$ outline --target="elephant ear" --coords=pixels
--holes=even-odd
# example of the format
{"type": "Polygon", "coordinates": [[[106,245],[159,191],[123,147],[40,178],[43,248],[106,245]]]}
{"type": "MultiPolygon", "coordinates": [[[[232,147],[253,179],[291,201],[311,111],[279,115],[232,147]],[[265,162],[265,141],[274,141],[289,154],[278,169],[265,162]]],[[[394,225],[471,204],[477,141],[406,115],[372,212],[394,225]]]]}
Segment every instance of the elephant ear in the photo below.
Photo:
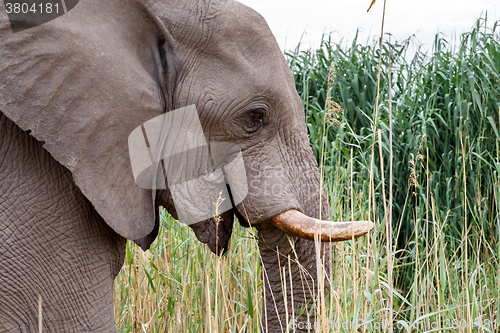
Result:
{"type": "Polygon", "coordinates": [[[155,195],[152,190],[142,189],[135,184],[128,151],[128,135],[144,122],[165,112],[165,104],[161,90],[163,74],[162,56],[154,27],[130,25],[126,27],[126,22],[147,22],[140,12],[135,18],[131,8],[122,10],[128,18],[112,19],[107,11],[89,7],[89,2],[82,1],[70,12],[46,24],[16,33],[12,32],[3,3],[0,3],[0,91],[0,111],[39,141],[44,142],[44,148],[58,161],[72,172],[75,183],[110,227],[123,237],[142,241],[143,248],[147,248],[152,240],[146,236],[155,234],[155,195]]]}

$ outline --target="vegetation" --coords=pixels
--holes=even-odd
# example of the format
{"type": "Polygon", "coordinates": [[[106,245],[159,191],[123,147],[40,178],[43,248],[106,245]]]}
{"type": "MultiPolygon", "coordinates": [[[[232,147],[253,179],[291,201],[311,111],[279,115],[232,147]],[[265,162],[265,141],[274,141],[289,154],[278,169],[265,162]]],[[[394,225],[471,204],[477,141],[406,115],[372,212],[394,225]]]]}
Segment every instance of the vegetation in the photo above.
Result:
{"type": "MultiPolygon", "coordinates": [[[[410,55],[413,39],[362,46],[357,40],[347,47],[332,44],[327,38],[317,50],[287,52],[287,56],[295,77],[297,89],[304,103],[311,144],[320,164],[334,220],[373,220],[377,230],[354,242],[337,243],[332,257],[334,272],[329,278],[332,292],[327,298],[327,310],[322,322],[326,332],[386,332],[391,325],[396,332],[497,332],[500,325],[498,314],[500,303],[500,130],[500,29],[497,23],[488,29],[486,19],[480,19],[470,33],[462,35],[456,45],[440,35],[436,36],[432,52],[425,54],[419,49],[410,55]]],[[[163,212],[160,236],[149,252],[144,253],[130,242],[127,247],[126,263],[116,281],[115,311],[119,332],[258,332],[262,284],[257,246],[251,229],[236,227],[229,252],[220,259],[198,242],[192,232],[163,212]]]]}
{"type": "Polygon", "coordinates": [[[164,209],[161,214],[161,223],[160,234],[148,252],[144,252],[130,240],[127,245],[125,264],[115,282],[115,318],[120,332],[241,332],[257,332],[258,323],[257,318],[260,313],[260,299],[262,283],[260,276],[259,254],[256,243],[247,229],[235,224],[229,253],[221,257],[215,256],[206,245],[201,244],[189,227],[174,220],[164,209]]]}

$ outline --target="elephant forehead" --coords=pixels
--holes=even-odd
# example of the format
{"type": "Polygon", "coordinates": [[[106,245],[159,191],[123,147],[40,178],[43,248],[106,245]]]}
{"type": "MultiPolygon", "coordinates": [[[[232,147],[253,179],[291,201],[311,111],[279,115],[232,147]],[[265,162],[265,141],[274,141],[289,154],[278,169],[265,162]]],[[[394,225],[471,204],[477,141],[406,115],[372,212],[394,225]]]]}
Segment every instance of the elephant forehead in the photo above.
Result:
{"type": "Polygon", "coordinates": [[[209,29],[214,30],[210,34],[210,41],[208,44],[208,52],[214,54],[223,54],[222,59],[233,59],[242,57],[249,62],[265,64],[259,60],[264,59],[274,67],[284,64],[281,60],[283,56],[275,39],[265,19],[258,13],[252,9],[242,4],[235,1],[229,1],[219,13],[216,19],[216,23],[208,25],[209,29]]]}
{"type": "Polygon", "coordinates": [[[203,80],[198,80],[199,84],[204,86],[201,91],[208,91],[212,99],[239,100],[243,97],[262,95],[271,103],[280,102],[290,103],[295,98],[296,92],[293,76],[284,56],[264,18],[252,9],[238,2],[228,2],[216,19],[217,23],[209,25],[213,31],[209,34],[210,40],[206,46],[198,50],[200,65],[191,75],[195,77],[201,76],[203,80]],[[268,99],[273,97],[274,101],[268,99]]]}

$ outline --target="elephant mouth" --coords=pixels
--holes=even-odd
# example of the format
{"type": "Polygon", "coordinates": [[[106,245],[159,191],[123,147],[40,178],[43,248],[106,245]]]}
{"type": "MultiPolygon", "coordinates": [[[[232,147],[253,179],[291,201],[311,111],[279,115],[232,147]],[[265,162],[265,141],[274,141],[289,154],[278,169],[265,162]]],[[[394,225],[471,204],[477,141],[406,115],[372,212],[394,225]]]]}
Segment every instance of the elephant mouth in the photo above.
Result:
{"type": "Polygon", "coordinates": [[[344,241],[360,237],[364,235],[374,228],[374,223],[367,221],[335,222],[316,219],[303,214],[297,210],[289,210],[271,218],[270,221],[273,225],[289,234],[289,235],[298,237],[309,240],[317,240],[324,242],[335,242],[344,241]]]}

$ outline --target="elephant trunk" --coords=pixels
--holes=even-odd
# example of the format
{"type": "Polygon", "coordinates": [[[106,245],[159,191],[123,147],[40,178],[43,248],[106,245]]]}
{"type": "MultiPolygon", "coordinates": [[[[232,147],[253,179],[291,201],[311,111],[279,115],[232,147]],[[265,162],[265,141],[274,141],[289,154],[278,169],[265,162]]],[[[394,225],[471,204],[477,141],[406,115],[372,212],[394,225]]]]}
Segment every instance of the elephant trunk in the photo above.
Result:
{"type": "MultiPolygon", "coordinates": [[[[328,259],[321,265],[317,265],[316,258],[316,245],[313,241],[287,236],[285,232],[270,222],[258,224],[257,229],[259,233],[259,246],[263,268],[264,294],[264,303],[262,313],[261,332],[302,332],[313,331],[317,315],[318,293],[322,292],[326,296],[330,290],[329,286],[325,279],[325,274],[319,274],[322,283],[318,284],[318,267],[322,267],[325,272],[330,272],[330,263],[328,259]]],[[[317,243],[321,248],[320,257],[324,256],[331,251],[331,243],[317,243]]]]}

